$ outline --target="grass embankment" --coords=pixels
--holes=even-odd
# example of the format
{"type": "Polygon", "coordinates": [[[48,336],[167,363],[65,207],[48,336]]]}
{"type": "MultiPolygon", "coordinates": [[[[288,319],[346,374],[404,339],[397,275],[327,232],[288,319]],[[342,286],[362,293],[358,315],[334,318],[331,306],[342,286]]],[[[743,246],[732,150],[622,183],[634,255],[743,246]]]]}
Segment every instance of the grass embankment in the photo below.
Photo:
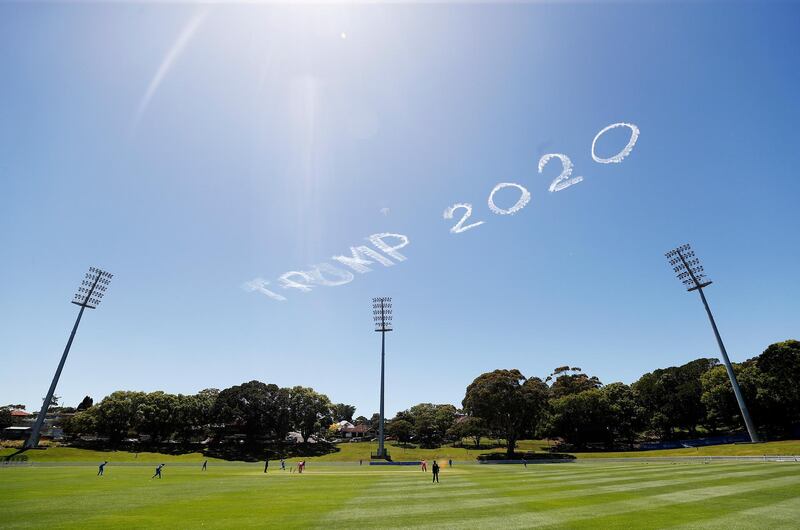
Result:
{"type": "MultiPolygon", "coordinates": [[[[27,456],[29,461],[36,462],[50,462],[54,463],[83,462],[94,463],[106,460],[116,462],[146,463],[157,462],[201,462],[207,459],[211,462],[221,460],[204,456],[200,453],[189,453],[178,455],[172,455],[149,452],[134,453],[123,451],[102,451],[65,447],[50,447],[45,449],[27,450],[23,454],[27,456]]],[[[0,449],[0,459],[18,451],[18,449],[0,449]]]]}
{"type": "MultiPolygon", "coordinates": [[[[640,457],[733,456],[788,455],[800,455],[800,439],[756,444],[732,444],[696,448],[644,451],[573,453],[578,459],[590,459],[640,457]]],[[[92,463],[107,460],[115,462],[143,463],[164,462],[201,462],[206,459],[212,462],[222,460],[206,457],[200,453],[191,453],[179,455],[168,455],[148,452],[132,453],[121,451],[99,451],[62,447],[53,447],[43,450],[30,450],[25,453],[32,462],[83,462],[92,463]]],[[[478,455],[491,452],[505,453],[504,448],[476,449],[468,447],[457,447],[445,446],[434,449],[404,448],[391,444],[387,448],[395,461],[435,460],[474,461],[478,455]]],[[[310,462],[356,462],[360,460],[369,461],[371,452],[376,451],[376,443],[342,443],[337,446],[339,451],[322,456],[312,457],[296,457],[289,460],[305,459],[310,462]]],[[[546,441],[536,440],[526,440],[518,443],[518,451],[547,452],[549,446],[546,441]]],[[[15,452],[15,449],[0,449],[0,458],[15,452]]]]}
{"type": "Polygon", "coordinates": [[[166,465],[163,479],[152,479],[152,468],[109,465],[103,478],[84,466],[0,468],[0,527],[7,528],[275,528],[561,528],[796,528],[800,513],[800,464],[732,462],[716,463],[615,463],[593,460],[580,464],[477,466],[443,467],[440,484],[431,484],[431,475],[414,468],[309,465],[306,474],[272,471],[265,475],[258,463],[238,466],[209,465],[209,469],[166,465]]]}
{"type": "Polygon", "coordinates": [[[800,440],[786,440],[753,444],[733,444],[719,445],[695,448],[688,448],[661,450],[577,453],[571,453],[580,459],[593,458],[655,457],[729,456],[760,456],[765,455],[769,456],[782,455],[800,455],[800,440]]]}
{"type": "MultiPolygon", "coordinates": [[[[390,442],[386,447],[394,461],[437,460],[469,461],[476,460],[480,454],[491,453],[505,453],[505,447],[496,447],[477,449],[470,446],[462,447],[443,446],[435,449],[424,449],[416,447],[404,448],[390,442]]],[[[320,461],[324,462],[369,460],[371,452],[377,452],[377,443],[344,443],[336,445],[339,451],[326,455],[305,459],[311,461],[320,461]]],[[[517,443],[517,452],[533,451],[540,452],[547,451],[549,447],[547,441],[527,440],[517,443]]]]}
{"type": "MultiPolygon", "coordinates": [[[[213,461],[222,460],[206,457],[200,453],[191,453],[179,455],[168,455],[149,452],[133,453],[122,451],[102,451],[62,447],[51,447],[41,450],[29,450],[24,453],[31,462],[85,462],[90,463],[107,460],[115,462],[141,463],[164,462],[201,462],[206,459],[213,461]]],[[[479,454],[490,452],[505,452],[504,448],[500,447],[483,449],[461,448],[446,446],[434,449],[404,448],[389,444],[387,448],[395,461],[434,460],[474,461],[479,454]]],[[[288,460],[299,460],[327,462],[357,462],[361,460],[370,461],[370,452],[377,451],[377,443],[343,443],[337,445],[338,451],[323,456],[307,457],[294,457],[288,460]]],[[[536,451],[541,452],[547,449],[547,442],[535,441],[523,441],[518,444],[518,451],[536,451]]],[[[15,453],[17,449],[0,449],[0,458],[15,453]]]]}

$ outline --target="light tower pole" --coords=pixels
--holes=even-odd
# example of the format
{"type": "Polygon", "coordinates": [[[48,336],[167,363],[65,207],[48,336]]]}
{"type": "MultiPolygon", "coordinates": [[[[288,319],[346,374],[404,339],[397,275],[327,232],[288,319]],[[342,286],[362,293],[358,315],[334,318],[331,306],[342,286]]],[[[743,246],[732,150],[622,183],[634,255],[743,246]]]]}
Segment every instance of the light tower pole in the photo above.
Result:
{"type": "Polygon", "coordinates": [[[385,333],[391,331],[392,311],[392,301],[390,297],[373,298],[373,318],[376,332],[381,332],[381,374],[380,397],[379,426],[378,450],[374,458],[387,459],[389,455],[386,453],[384,445],[385,440],[384,427],[385,420],[384,411],[385,347],[385,333]]]}
{"type": "Polygon", "coordinates": [[[678,278],[687,287],[687,291],[698,291],[717,341],[723,362],[730,380],[740,410],[752,443],[758,442],[759,438],[753,423],[721,337],[704,293],[703,289],[712,283],[703,272],[703,267],[688,243],[670,251],[665,254],[678,278]]]}
{"type": "Polygon", "coordinates": [[[84,311],[87,308],[93,309],[97,307],[103,297],[113,275],[98,268],[90,267],[76,293],[72,303],[78,305],[80,309],[55,374],[29,437],[25,444],[25,448],[36,448],[39,442],[40,432],[43,425],[58,382],[84,311]]]}

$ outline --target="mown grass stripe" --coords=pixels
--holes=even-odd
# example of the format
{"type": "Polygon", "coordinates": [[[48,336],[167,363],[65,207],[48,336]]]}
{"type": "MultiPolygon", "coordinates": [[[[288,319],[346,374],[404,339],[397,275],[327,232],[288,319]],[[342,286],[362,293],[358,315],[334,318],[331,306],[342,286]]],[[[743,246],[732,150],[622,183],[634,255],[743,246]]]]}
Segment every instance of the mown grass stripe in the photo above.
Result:
{"type": "MultiPolygon", "coordinates": [[[[597,497],[601,501],[603,496],[650,489],[662,489],[666,486],[684,486],[694,482],[687,480],[658,480],[649,488],[645,482],[603,491],[599,488],[587,488],[579,490],[565,490],[557,492],[537,493],[530,497],[507,497],[509,492],[501,486],[493,489],[494,494],[484,498],[468,499],[460,498],[458,504],[460,510],[471,510],[494,506],[506,506],[535,503],[543,505],[552,500],[597,497]]],[[[332,515],[331,520],[359,521],[366,524],[370,520],[393,517],[400,515],[424,514],[430,510],[429,502],[409,503],[407,495],[398,495],[392,502],[383,501],[373,506],[375,499],[371,496],[351,500],[347,509],[332,515]],[[357,505],[362,503],[371,505],[366,507],[357,505]]],[[[752,484],[772,485],[774,481],[787,480],[793,483],[800,483],[800,477],[792,475],[787,477],[772,478],[740,485],[734,484],[719,486],[703,486],[683,491],[659,493],[644,497],[643,503],[655,498],[654,506],[697,501],[699,497],[733,494],[737,488],[756,488],[752,484]]],[[[628,507],[630,500],[605,502],[589,505],[578,511],[576,517],[583,518],[607,512],[610,508],[616,514],[614,506],[621,502],[628,507]]],[[[547,519],[548,513],[562,521],[565,516],[558,509],[552,510],[545,509],[536,513],[547,519]]],[[[697,476],[697,482],[714,482],[726,477],[708,476],[697,476]]],[[[771,472],[777,474],[792,472],[786,469],[776,468],[771,472]]],[[[435,492],[436,485],[432,485],[431,492],[435,492]]],[[[756,469],[751,472],[758,474],[756,469]]],[[[423,497],[418,500],[428,500],[423,497]]],[[[555,524],[553,521],[545,524],[555,524]]]]}
{"type": "MultiPolygon", "coordinates": [[[[624,464],[621,466],[611,466],[584,472],[572,473],[574,472],[550,473],[541,473],[533,466],[520,470],[523,473],[516,478],[519,479],[529,474],[533,474],[543,479],[549,479],[559,482],[576,478],[607,477],[611,476],[629,474],[635,475],[640,473],[645,474],[676,469],[683,469],[688,468],[697,469],[701,467],[705,469],[709,466],[714,466],[714,468],[725,467],[742,467],[754,464],[747,462],[709,464],[705,464],[699,463],[673,464],[665,464],[649,465],[645,464],[633,465],[624,464]]],[[[507,474],[509,470],[505,470],[503,474],[507,474]]]]}
{"type": "MultiPolygon", "coordinates": [[[[582,498],[613,493],[633,492],[699,482],[706,482],[723,479],[727,480],[752,476],[762,476],[766,473],[762,470],[750,470],[727,473],[720,475],[697,474],[690,477],[665,479],[654,477],[621,480],[614,484],[609,484],[581,488],[561,487],[555,490],[551,489],[544,491],[539,483],[532,481],[523,485],[514,485],[509,487],[504,483],[498,485],[492,489],[479,488],[459,493],[462,496],[486,495],[487,490],[495,495],[505,496],[529,493],[535,501],[547,501],[566,498],[582,498]]],[[[387,503],[404,502],[411,500],[425,500],[430,498],[431,493],[427,491],[418,493],[403,492],[400,494],[370,495],[369,500],[387,503]]],[[[782,472],[776,469],[765,474],[779,474],[782,472]]],[[[659,473],[658,477],[664,476],[659,473]]]]}
{"type": "MultiPolygon", "coordinates": [[[[780,488],[786,486],[797,486],[800,482],[800,476],[793,475],[787,477],[775,478],[725,486],[713,486],[693,489],[691,495],[684,492],[674,492],[651,495],[599,504],[570,508],[552,509],[502,514],[504,515],[484,517],[477,513],[469,516],[472,525],[487,528],[501,527],[506,528],[527,528],[537,526],[552,526],[567,525],[572,522],[638,511],[645,511],[660,507],[696,502],[707,502],[719,497],[737,495],[762,489],[780,488]]],[[[430,522],[415,527],[438,528],[448,528],[452,523],[436,524],[430,522]]]]}
{"type": "Polygon", "coordinates": [[[800,524],[797,519],[800,514],[800,497],[794,497],[790,499],[776,502],[762,506],[744,509],[713,518],[705,521],[693,521],[673,528],[677,530],[687,530],[700,528],[709,530],[739,528],[797,528],[800,524]]]}
{"type": "MultiPolygon", "coordinates": [[[[547,479],[538,481],[543,484],[551,484],[549,483],[571,485],[598,484],[610,482],[638,480],[644,478],[652,476],[664,476],[664,470],[653,470],[646,473],[617,473],[587,477],[577,477],[573,479],[568,478],[564,480],[559,480],[555,479],[549,480],[547,479]]],[[[677,470],[669,474],[676,476],[689,476],[697,474],[704,475],[723,474],[745,469],[746,465],[740,466],[714,469],[706,467],[686,469],[677,470]]]]}
{"type": "MultiPolygon", "coordinates": [[[[608,477],[586,479],[582,477],[578,480],[556,480],[551,477],[543,479],[535,475],[519,472],[515,475],[497,475],[490,477],[480,477],[476,474],[475,479],[481,484],[497,488],[502,483],[501,491],[525,490],[530,487],[549,487],[551,492],[553,488],[560,490],[587,484],[597,485],[602,484],[620,484],[646,481],[655,476],[660,477],[664,474],[658,470],[649,470],[648,474],[638,474],[618,473],[608,477]]],[[[722,477],[728,474],[741,472],[749,467],[751,463],[738,466],[730,466],[714,469],[712,474],[706,466],[672,472],[669,476],[680,477],[686,476],[691,477],[697,475],[707,477],[712,475],[722,477]]],[[[414,487],[418,484],[430,482],[430,474],[419,477],[412,477],[407,480],[388,482],[379,482],[375,487],[382,489],[410,487],[414,487]]],[[[443,474],[441,485],[464,484],[464,478],[460,477],[454,480],[450,474],[443,474]]],[[[760,474],[761,471],[749,469],[748,474],[760,474]]],[[[386,494],[387,499],[393,495],[386,494]]]]}
{"type": "Polygon", "coordinates": [[[630,528],[684,525],[688,528],[757,527],[786,527],[800,518],[800,503],[791,502],[800,498],[800,464],[739,463],[701,465],[643,464],[566,465],[548,466],[546,473],[533,466],[459,466],[442,469],[442,483],[430,484],[431,475],[412,469],[311,468],[303,475],[276,472],[265,475],[256,469],[216,468],[200,474],[200,469],[168,467],[163,481],[151,480],[152,470],[132,467],[108,469],[105,477],[95,477],[95,470],[86,468],[0,469],[0,528],[218,528],[243,527],[282,528],[429,528],[506,528],[543,526],[579,528],[630,528]]]}

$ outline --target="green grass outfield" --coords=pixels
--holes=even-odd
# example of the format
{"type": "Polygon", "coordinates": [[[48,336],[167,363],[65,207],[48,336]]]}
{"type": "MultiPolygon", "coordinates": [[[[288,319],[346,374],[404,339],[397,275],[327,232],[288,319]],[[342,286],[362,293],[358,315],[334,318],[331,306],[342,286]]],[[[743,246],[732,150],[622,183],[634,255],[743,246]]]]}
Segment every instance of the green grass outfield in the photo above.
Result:
{"type": "MultiPolygon", "coordinates": [[[[667,450],[612,452],[572,453],[580,459],[639,457],[711,456],[800,455],[800,441],[796,440],[783,441],[754,444],[738,444],[667,450]]],[[[32,462],[77,462],[92,463],[107,460],[114,462],[200,462],[206,458],[201,453],[192,453],[180,455],[165,455],[143,452],[138,454],[121,451],[96,451],[64,447],[53,447],[45,449],[28,451],[25,453],[32,462]]],[[[479,454],[490,452],[504,452],[503,448],[494,448],[490,450],[478,450],[446,446],[436,449],[402,448],[390,444],[388,448],[394,460],[406,461],[426,459],[452,459],[456,461],[474,461],[479,454]]],[[[370,451],[375,452],[377,447],[375,443],[343,443],[338,445],[339,451],[319,457],[306,457],[307,461],[332,462],[357,462],[361,459],[368,461],[370,457],[370,451]]],[[[517,451],[529,451],[542,452],[547,450],[548,442],[538,440],[526,440],[518,443],[517,451]]],[[[0,449],[0,458],[14,453],[16,449],[0,449]]]]}
{"type": "Polygon", "coordinates": [[[597,528],[796,528],[800,517],[800,463],[727,462],[701,463],[616,463],[586,460],[572,463],[517,465],[460,465],[442,469],[440,485],[430,484],[431,476],[415,467],[361,466],[357,464],[311,463],[303,475],[273,469],[266,475],[259,464],[210,463],[208,472],[201,472],[199,466],[176,462],[165,467],[163,480],[151,479],[153,467],[133,463],[109,465],[104,477],[96,477],[96,466],[60,463],[0,467],[0,528],[231,528],[235,527],[308,528],[528,528],[532,527],[597,528]]]}

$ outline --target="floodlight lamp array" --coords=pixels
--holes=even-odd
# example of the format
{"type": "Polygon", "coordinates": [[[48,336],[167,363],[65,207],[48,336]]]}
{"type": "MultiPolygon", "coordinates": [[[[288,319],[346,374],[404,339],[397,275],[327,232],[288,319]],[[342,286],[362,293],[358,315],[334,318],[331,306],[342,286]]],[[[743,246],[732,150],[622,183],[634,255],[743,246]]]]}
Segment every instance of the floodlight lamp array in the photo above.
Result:
{"type": "Polygon", "coordinates": [[[375,331],[391,331],[392,316],[392,301],[391,297],[378,297],[373,299],[373,319],[375,327],[375,331]]]}
{"type": "Polygon", "coordinates": [[[94,267],[90,267],[76,293],[72,302],[77,305],[93,309],[97,307],[101,301],[113,277],[111,273],[94,267]]]}
{"type": "Polygon", "coordinates": [[[707,278],[703,267],[689,244],[684,244],[666,253],[665,256],[672,267],[678,279],[686,286],[688,291],[694,290],[705,287],[713,283],[707,278]]]}

